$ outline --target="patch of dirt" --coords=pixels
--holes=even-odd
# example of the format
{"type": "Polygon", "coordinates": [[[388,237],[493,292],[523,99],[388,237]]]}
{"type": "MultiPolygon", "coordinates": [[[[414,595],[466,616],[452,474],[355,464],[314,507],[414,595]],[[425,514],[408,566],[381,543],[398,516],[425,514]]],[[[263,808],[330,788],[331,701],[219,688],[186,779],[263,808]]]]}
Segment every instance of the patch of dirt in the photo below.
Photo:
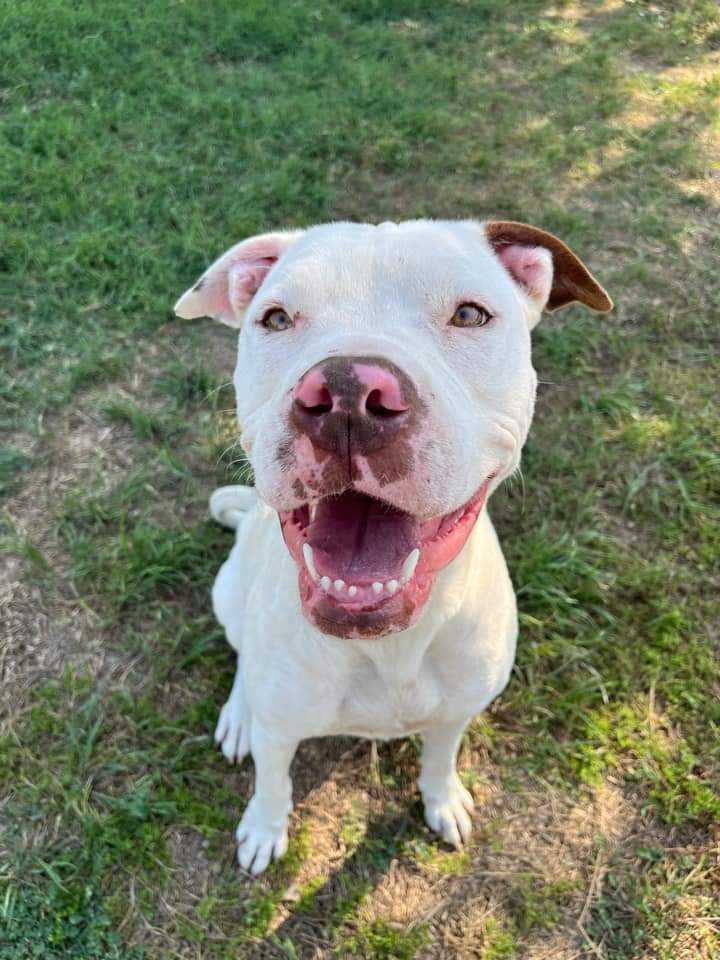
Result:
{"type": "MultiPolygon", "coordinates": [[[[147,455],[145,445],[134,437],[128,425],[108,423],[99,411],[103,402],[123,395],[146,408],[161,412],[163,399],[151,397],[150,384],[157,375],[160,347],[154,343],[143,347],[125,378],[79,394],[71,407],[46,420],[38,437],[21,434],[12,442],[33,457],[33,468],[21,473],[21,484],[2,505],[2,526],[7,537],[0,563],[0,680],[4,687],[0,716],[16,716],[28,689],[49,676],[57,676],[68,665],[83,668],[98,676],[119,665],[118,658],[105,649],[98,618],[75,591],[70,574],[70,559],[56,531],[64,502],[70,494],[82,496],[110,489],[142,464],[147,455]]],[[[208,332],[209,367],[225,369],[226,335],[208,332]]],[[[185,513],[195,517],[206,504],[184,503],[185,513]]]]}
{"type": "Polygon", "coordinates": [[[168,846],[173,867],[172,884],[172,903],[167,899],[163,899],[163,906],[168,915],[173,915],[179,912],[187,912],[210,892],[216,875],[220,872],[220,864],[212,861],[208,855],[209,842],[198,832],[187,829],[173,829],[168,839],[168,846]]]}
{"type": "Polygon", "coordinates": [[[14,718],[29,690],[51,675],[57,676],[68,666],[78,666],[97,674],[106,670],[107,654],[93,614],[72,598],[47,600],[41,587],[30,577],[24,576],[24,564],[21,558],[12,554],[0,558],[0,683],[4,689],[0,707],[0,730],[5,718],[14,718]]]}
{"type": "Polygon", "coordinates": [[[5,690],[0,710],[10,715],[16,714],[29,687],[52,675],[58,675],[67,665],[82,666],[95,673],[103,671],[107,656],[96,616],[76,594],[68,573],[69,559],[57,535],[58,516],[65,496],[102,472],[108,485],[132,465],[135,452],[129,443],[119,441],[115,430],[83,410],[72,410],[47,426],[34,448],[35,468],[24,473],[22,486],[4,505],[5,526],[11,532],[5,555],[0,561],[0,679],[5,690]]]}

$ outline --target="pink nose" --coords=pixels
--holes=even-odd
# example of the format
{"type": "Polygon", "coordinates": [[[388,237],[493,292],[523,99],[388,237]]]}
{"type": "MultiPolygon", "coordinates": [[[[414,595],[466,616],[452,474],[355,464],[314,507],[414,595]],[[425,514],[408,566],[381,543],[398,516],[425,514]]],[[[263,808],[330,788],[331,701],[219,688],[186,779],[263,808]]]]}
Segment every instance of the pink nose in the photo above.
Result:
{"type": "Polygon", "coordinates": [[[294,388],[291,418],[297,430],[309,437],[313,445],[346,459],[353,452],[367,455],[388,446],[412,427],[422,406],[415,385],[400,368],[382,358],[366,357],[334,357],[321,362],[306,372],[294,388]]]}
{"type": "Polygon", "coordinates": [[[303,376],[294,389],[293,398],[305,410],[322,414],[338,410],[379,417],[402,413],[408,410],[408,404],[404,402],[401,388],[397,378],[390,370],[371,363],[353,362],[339,369],[331,364],[320,367],[314,367],[303,376]]]}

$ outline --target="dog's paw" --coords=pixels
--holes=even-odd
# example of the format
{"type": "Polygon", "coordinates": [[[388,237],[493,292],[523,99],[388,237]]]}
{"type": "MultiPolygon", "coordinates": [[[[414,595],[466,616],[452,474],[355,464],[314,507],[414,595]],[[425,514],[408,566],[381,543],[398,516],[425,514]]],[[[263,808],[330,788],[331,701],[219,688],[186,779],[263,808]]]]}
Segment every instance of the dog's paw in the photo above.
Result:
{"type": "Polygon", "coordinates": [[[472,823],[470,815],[475,807],[470,793],[465,789],[456,775],[450,786],[441,794],[430,795],[423,793],[425,816],[427,824],[447,842],[458,849],[469,840],[472,830],[472,823]]]}
{"type": "Polygon", "coordinates": [[[287,850],[288,842],[287,819],[280,825],[263,824],[253,811],[251,801],[237,829],[236,836],[238,844],[238,862],[242,868],[257,876],[265,870],[271,861],[280,859],[287,850]]]}
{"type": "Polygon", "coordinates": [[[215,742],[220,746],[223,754],[230,763],[240,763],[249,751],[249,722],[246,722],[240,699],[231,697],[222,708],[214,735],[215,742]]]}

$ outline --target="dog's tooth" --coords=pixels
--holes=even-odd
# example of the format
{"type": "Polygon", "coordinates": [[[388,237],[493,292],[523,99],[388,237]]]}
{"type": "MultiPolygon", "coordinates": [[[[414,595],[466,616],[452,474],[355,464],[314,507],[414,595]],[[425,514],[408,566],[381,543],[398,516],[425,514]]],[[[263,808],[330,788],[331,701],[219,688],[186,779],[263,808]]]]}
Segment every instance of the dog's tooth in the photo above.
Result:
{"type": "Polygon", "coordinates": [[[315,567],[312,547],[308,543],[304,543],[302,549],[304,559],[307,567],[314,581],[317,582],[319,578],[319,575],[315,567]]]}
{"type": "Polygon", "coordinates": [[[314,521],[317,508],[317,501],[314,501],[309,504],[309,515],[310,523],[314,521]]]}
{"type": "Polygon", "coordinates": [[[339,592],[343,591],[345,588],[345,582],[341,579],[336,579],[334,583],[335,590],[339,592]]]}
{"type": "Polygon", "coordinates": [[[392,595],[398,590],[399,584],[397,580],[394,579],[387,582],[386,587],[389,593],[392,595]]]}
{"type": "Polygon", "coordinates": [[[354,597],[357,593],[358,588],[357,587],[357,586],[352,585],[348,587],[348,593],[350,597],[354,597]]]}
{"type": "Polygon", "coordinates": [[[375,594],[378,595],[383,592],[383,584],[377,581],[372,583],[372,588],[375,594]]]}
{"type": "Polygon", "coordinates": [[[413,575],[420,557],[420,550],[416,547],[407,557],[403,565],[401,576],[403,581],[409,581],[413,575]]]}
{"type": "Polygon", "coordinates": [[[323,590],[329,591],[331,585],[331,581],[329,577],[323,576],[320,581],[320,585],[323,590]]]}

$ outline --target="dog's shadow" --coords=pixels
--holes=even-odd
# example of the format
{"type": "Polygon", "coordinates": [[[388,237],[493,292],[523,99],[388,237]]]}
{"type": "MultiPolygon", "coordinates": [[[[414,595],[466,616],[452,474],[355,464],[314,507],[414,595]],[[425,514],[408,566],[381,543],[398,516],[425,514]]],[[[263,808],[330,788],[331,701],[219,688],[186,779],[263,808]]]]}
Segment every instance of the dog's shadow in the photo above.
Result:
{"type": "MultiPolygon", "coordinates": [[[[380,782],[383,770],[390,766],[397,771],[402,760],[403,778],[414,779],[416,763],[407,761],[408,741],[393,741],[380,747],[379,761],[371,741],[347,738],[324,738],[303,742],[293,763],[294,801],[302,820],[302,806],[310,813],[313,793],[331,779],[351,782],[382,803],[383,809],[368,816],[362,836],[352,850],[308,897],[293,905],[290,914],[280,924],[253,946],[249,956],[257,959],[317,956],[318,948],[331,954],[336,948],[336,936],[352,919],[362,902],[382,881],[395,861],[403,856],[405,844],[415,839],[427,839],[419,797],[409,797],[401,784],[397,791],[383,787],[380,782]]],[[[282,875],[282,860],[278,869],[282,875]]]]}
{"type": "Polygon", "coordinates": [[[423,832],[411,809],[403,813],[394,812],[372,816],[368,819],[366,832],[356,848],[327,878],[319,888],[314,890],[308,904],[300,903],[281,924],[254,946],[250,955],[256,960],[272,957],[285,958],[289,956],[317,956],[318,949],[331,952],[336,948],[335,936],[353,916],[365,897],[378,887],[394,860],[402,854],[402,843],[423,832]],[[288,944],[292,945],[292,954],[288,954],[288,944]]]}

